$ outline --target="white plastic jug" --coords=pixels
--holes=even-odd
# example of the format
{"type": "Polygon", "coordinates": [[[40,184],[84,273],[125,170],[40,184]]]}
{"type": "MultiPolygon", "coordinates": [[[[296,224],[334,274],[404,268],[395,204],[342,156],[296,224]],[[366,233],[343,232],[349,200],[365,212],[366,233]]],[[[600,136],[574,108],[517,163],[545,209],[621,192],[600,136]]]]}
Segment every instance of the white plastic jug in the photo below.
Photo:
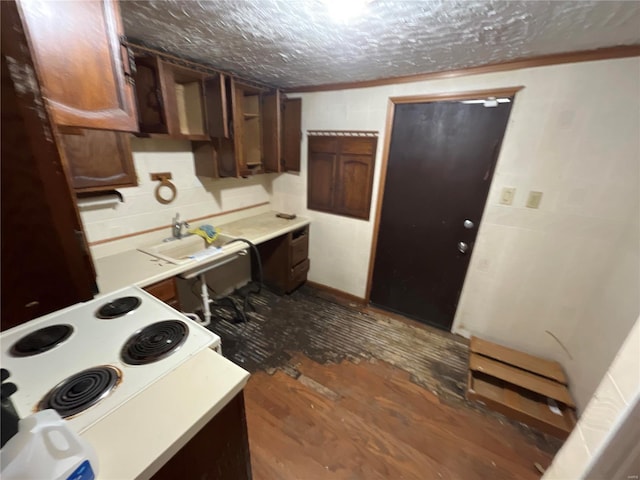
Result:
{"type": "Polygon", "coordinates": [[[68,425],[55,410],[48,409],[38,412],[20,420],[18,433],[6,443],[0,451],[0,475],[3,480],[43,479],[58,480],[93,480],[97,473],[97,456],[93,448],[76,433],[71,430],[68,425]]]}

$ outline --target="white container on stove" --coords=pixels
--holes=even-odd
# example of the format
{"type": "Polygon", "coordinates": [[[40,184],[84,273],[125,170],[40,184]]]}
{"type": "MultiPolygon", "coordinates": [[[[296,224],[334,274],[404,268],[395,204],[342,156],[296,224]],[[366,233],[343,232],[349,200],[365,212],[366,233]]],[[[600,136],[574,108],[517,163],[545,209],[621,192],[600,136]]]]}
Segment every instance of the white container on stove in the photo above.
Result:
{"type": "Polygon", "coordinates": [[[0,453],[1,476],[3,480],[22,480],[28,478],[58,480],[93,480],[97,473],[98,462],[96,453],[92,447],[76,433],[71,430],[68,423],[61,418],[55,410],[48,409],[33,414],[20,420],[18,433],[5,444],[0,453]]]}

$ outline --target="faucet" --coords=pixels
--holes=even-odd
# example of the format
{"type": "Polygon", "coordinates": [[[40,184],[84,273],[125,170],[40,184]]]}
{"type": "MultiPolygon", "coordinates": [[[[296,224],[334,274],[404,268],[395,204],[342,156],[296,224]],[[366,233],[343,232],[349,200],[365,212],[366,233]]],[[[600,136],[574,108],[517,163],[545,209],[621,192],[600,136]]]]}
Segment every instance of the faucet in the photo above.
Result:
{"type": "Polygon", "coordinates": [[[172,234],[173,238],[177,239],[181,239],[183,237],[188,235],[183,233],[183,227],[186,229],[191,228],[187,221],[180,221],[180,215],[178,212],[174,218],[173,217],[172,224],[172,234]]]}

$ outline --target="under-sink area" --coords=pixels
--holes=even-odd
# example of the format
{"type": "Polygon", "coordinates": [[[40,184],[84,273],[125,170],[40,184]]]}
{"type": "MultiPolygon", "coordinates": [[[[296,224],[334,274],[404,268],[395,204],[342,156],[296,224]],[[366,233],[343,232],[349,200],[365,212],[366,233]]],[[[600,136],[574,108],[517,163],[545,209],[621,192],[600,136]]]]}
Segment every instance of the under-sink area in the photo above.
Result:
{"type": "Polygon", "coordinates": [[[197,235],[191,235],[178,239],[170,239],[162,242],[147,246],[138,248],[139,251],[177,265],[188,263],[193,261],[211,257],[225,251],[226,245],[235,238],[221,233],[216,238],[212,243],[208,243],[205,239],[197,235]]]}

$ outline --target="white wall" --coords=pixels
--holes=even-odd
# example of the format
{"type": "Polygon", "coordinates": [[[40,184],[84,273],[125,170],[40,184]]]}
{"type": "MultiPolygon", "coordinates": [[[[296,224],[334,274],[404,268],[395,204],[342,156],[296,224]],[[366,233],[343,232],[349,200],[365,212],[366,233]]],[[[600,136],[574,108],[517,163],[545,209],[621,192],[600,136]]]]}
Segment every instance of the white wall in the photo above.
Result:
{"type": "MultiPolygon", "coordinates": [[[[589,402],[576,427],[554,459],[552,464],[544,476],[544,480],[558,480],[577,479],[587,477],[597,479],[606,478],[594,473],[603,470],[597,467],[601,462],[610,465],[611,461],[617,462],[631,455],[634,449],[637,455],[638,437],[640,430],[640,419],[636,416],[640,402],[640,317],[611,364],[592,398],[589,402]],[[616,452],[607,452],[607,447],[621,432],[621,427],[624,422],[632,422],[631,431],[636,433],[629,438],[622,438],[615,442],[616,452]],[[604,456],[613,456],[616,458],[604,458],[604,456]]],[[[634,478],[625,476],[615,478],[634,478]]],[[[636,477],[639,472],[634,470],[636,477]]]]}
{"type": "Polygon", "coordinates": [[[100,208],[81,211],[81,217],[90,243],[159,227],[167,226],[167,237],[171,233],[168,227],[171,223],[171,219],[179,212],[183,220],[202,217],[262,203],[270,201],[272,175],[260,175],[245,179],[213,179],[209,177],[197,176],[196,168],[190,142],[185,141],[132,138],[133,158],[140,186],[120,189],[125,201],[112,208],[100,208]],[[177,198],[170,204],[164,205],[155,200],[154,191],[158,182],[150,180],[150,172],[171,172],[173,176],[172,181],[176,186],[178,191],[177,198]]]}
{"type": "Polygon", "coordinates": [[[634,58],[543,67],[507,72],[353,90],[303,94],[303,131],[314,129],[379,130],[380,136],[374,183],[371,221],[357,220],[306,210],[306,136],[303,142],[303,163],[300,176],[284,175],[273,180],[273,204],[278,209],[312,217],[310,279],[363,298],[365,294],[380,169],[388,97],[518,86],[526,87],[516,97],[454,325],[454,331],[467,335],[476,334],[535,354],[560,360],[567,369],[579,408],[584,407],[639,313],[638,222],[640,215],[639,173],[640,161],[640,58],[634,58]],[[541,190],[544,194],[539,211],[524,208],[528,190],[541,190]],[[499,191],[506,186],[517,188],[513,206],[498,205],[499,191]],[[558,337],[573,356],[573,362],[546,330],[558,337]]]}

